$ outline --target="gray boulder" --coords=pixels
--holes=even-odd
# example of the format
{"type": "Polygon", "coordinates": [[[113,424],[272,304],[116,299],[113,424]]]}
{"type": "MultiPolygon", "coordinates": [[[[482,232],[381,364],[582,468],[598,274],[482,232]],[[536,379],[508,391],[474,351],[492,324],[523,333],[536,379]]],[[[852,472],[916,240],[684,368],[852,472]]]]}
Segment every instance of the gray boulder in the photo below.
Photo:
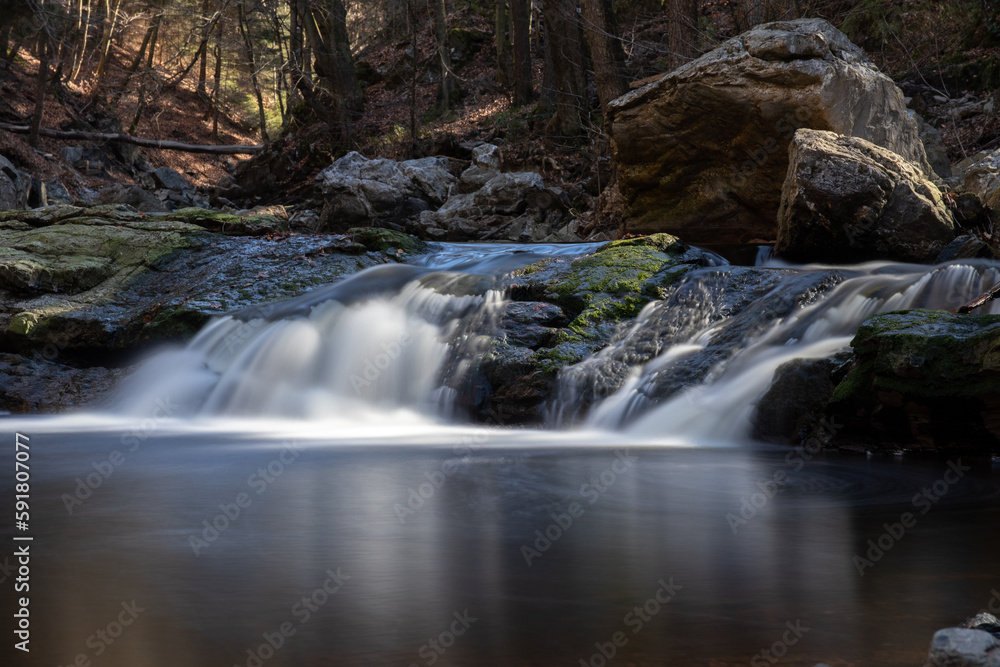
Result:
{"type": "Polygon", "coordinates": [[[436,205],[441,205],[448,199],[457,183],[457,179],[453,176],[449,168],[449,161],[448,157],[434,156],[400,162],[398,166],[402,173],[412,181],[423,194],[428,201],[436,205]]]}
{"type": "Polygon", "coordinates": [[[316,182],[321,192],[327,198],[322,216],[326,225],[333,229],[345,229],[350,226],[369,223],[381,215],[397,213],[402,210],[408,198],[417,196],[421,192],[395,161],[382,158],[368,159],[353,150],[316,175],[316,182]]]}
{"type": "Polygon", "coordinates": [[[31,178],[20,171],[6,158],[0,155],[0,210],[21,210],[28,207],[28,198],[31,187],[31,178]]]}
{"type": "Polygon", "coordinates": [[[964,165],[964,183],[961,189],[964,192],[975,194],[991,209],[991,219],[994,225],[1000,225],[1000,148],[990,153],[985,153],[975,156],[964,165]]]}
{"type": "Polygon", "coordinates": [[[1000,667],[1000,642],[988,632],[976,629],[958,628],[946,628],[936,632],[932,640],[925,667],[1000,667]]]}
{"type": "Polygon", "coordinates": [[[158,197],[137,185],[128,185],[113,183],[106,186],[100,191],[97,200],[99,204],[122,204],[134,207],[139,211],[149,213],[167,211],[166,207],[158,197]]]}
{"type": "Polygon", "coordinates": [[[775,254],[796,261],[853,262],[875,258],[931,263],[955,236],[955,227],[950,213],[939,190],[919,169],[896,154],[863,139],[843,136],[830,132],[804,129],[797,131],[789,151],[789,166],[781,197],[775,254]]]}
{"type": "Polygon", "coordinates": [[[927,178],[932,174],[916,124],[907,111],[902,93],[844,34],[820,18],[761,24],[662,78],[614,100],[609,106],[611,135],[620,164],[618,186],[625,201],[626,230],[634,233],[669,232],[693,243],[742,243],[774,240],[777,232],[775,222],[788,164],[788,146],[798,128],[814,128],[862,138],[895,152],[914,163],[927,178]]]}
{"type": "Polygon", "coordinates": [[[151,175],[157,187],[180,192],[186,192],[195,190],[193,185],[179,173],[171,168],[165,166],[161,166],[152,171],[151,175]]]}

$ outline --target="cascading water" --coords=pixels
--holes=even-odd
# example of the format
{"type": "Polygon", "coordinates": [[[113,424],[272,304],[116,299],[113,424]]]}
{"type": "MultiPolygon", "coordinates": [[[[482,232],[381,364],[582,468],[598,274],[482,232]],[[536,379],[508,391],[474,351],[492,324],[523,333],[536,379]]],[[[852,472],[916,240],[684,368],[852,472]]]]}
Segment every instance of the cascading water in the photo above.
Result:
{"type": "MultiPolygon", "coordinates": [[[[674,436],[693,443],[734,443],[746,438],[750,415],[780,365],[791,360],[827,358],[847,349],[857,327],[872,314],[900,309],[921,308],[952,310],[1000,281],[1000,272],[993,261],[971,261],[935,267],[874,263],[842,270],[821,267],[754,269],[735,267],[701,270],[690,275],[668,299],[650,304],[614,344],[563,372],[552,415],[564,423],[587,413],[582,423],[591,427],[624,430],[643,437],[674,436]],[[727,292],[739,285],[751,302],[727,292]]],[[[995,301],[987,312],[1000,311],[995,301]]]]}
{"type": "MultiPolygon", "coordinates": [[[[119,408],[127,414],[146,414],[157,401],[169,397],[181,416],[253,416],[302,419],[382,420],[388,411],[425,414],[439,420],[462,420],[457,399],[488,349],[505,306],[502,279],[515,269],[551,255],[574,257],[591,252],[598,246],[519,246],[515,244],[441,245],[413,266],[385,265],[285,302],[258,307],[214,320],[183,350],[163,353],[149,361],[125,386],[119,408]]],[[[746,438],[750,415],[780,365],[792,359],[827,358],[847,349],[857,326],[874,313],[906,308],[953,309],[1000,281],[996,262],[973,260],[935,267],[882,263],[848,267],[793,267],[770,261],[759,267],[713,266],[690,272],[664,300],[654,301],[603,350],[560,372],[554,397],[547,406],[548,425],[559,428],[574,426],[627,432],[643,438],[694,443],[734,443],[746,438]]]]}
{"type": "Polygon", "coordinates": [[[505,303],[497,278],[548,255],[579,254],[594,247],[541,246],[526,252],[521,245],[471,244],[467,246],[444,245],[414,266],[388,265],[372,268],[348,279],[287,301],[256,307],[212,320],[183,350],[163,352],[149,360],[124,386],[116,409],[130,415],[148,414],[158,402],[170,400],[175,416],[243,416],[308,419],[384,420],[386,410],[418,413],[440,419],[455,419],[455,393],[484,353],[505,303]]]}

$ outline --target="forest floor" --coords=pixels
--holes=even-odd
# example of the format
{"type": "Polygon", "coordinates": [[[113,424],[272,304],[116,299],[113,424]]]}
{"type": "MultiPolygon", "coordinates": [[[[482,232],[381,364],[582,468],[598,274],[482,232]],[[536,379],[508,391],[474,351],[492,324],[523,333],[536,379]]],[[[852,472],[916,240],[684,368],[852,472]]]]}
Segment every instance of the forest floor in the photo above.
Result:
{"type": "MultiPolygon", "coordinates": [[[[556,182],[566,183],[604,177],[600,165],[609,162],[610,148],[596,116],[586,136],[572,142],[557,142],[544,134],[546,115],[537,103],[514,109],[509,95],[497,84],[492,17],[469,5],[448,17],[454,33],[462,36],[456,70],[462,94],[451,109],[443,113],[435,109],[436,92],[434,42],[430,24],[416,32],[418,63],[415,71],[406,55],[409,43],[396,41],[370,44],[358,54],[358,70],[365,85],[366,112],[359,121],[355,148],[369,157],[406,158],[448,152],[448,147],[475,140],[500,144],[505,168],[531,169],[556,182]],[[417,131],[412,137],[411,119],[415,120],[417,131]]],[[[942,92],[976,100],[994,94],[1000,78],[1000,48],[969,47],[962,15],[916,8],[903,0],[880,4],[885,11],[877,16],[858,15],[856,10],[830,19],[856,40],[881,69],[897,80],[937,84],[934,75],[942,66],[959,67],[969,63],[992,63],[979,79],[983,66],[967,76],[969,88],[962,91],[963,79],[948,84],[940,77],[942,92]]],[[[202,144],[251,144],[260,142],[260,135],[252,126],[255,115],[237,107],[222,116],[217,136],[213,135],[213,118],[194,91],[193,75],[170,89],[159,78],[148,81],[147,106],[134,134],[144,137],[202,144]]],[[[67,142],[43,138],[39,152],[29,147],[25,136],[0,132],[0,152],[22,169],[42,178],[58,178],[76,194],[97,189],[108,180],[125,182],[132,179],[124,165],[108,164],[106,175],[90,176],[76,171],[58,152],[67,142]]],[[[48,97],[42,126],[59,129],[116,116],[127,129],[138,105],[135,78],[127,95],[108,98],[117,108],[89,102],[93,80],[85,75],[48,97]]],[[[671,56],[666,48],[668,24],[661,9],[618,17],[630,81],[636,82],[670,70],[671,56]]],[[[37,62],[24,50],[10,70],[0,70],[0,122],[25,123],[35,106],[37,62]]],[[[950,156],[955,162],[979,150],[1000,147],[1000,112],[985,120],[980,116],[954,116],[940,126],[950,156]]],[[[146,158],[153,167],[169,166],[200,186],[213,186],[231,170],[236,160],[247,156],[220,156],[145,149],[146,158]]],[[[109,91],[119,90],[138,44],[114,50],[103,88],[109,91]]],[[[300,182],[336,157],[331,150],[322,160],[303,164],[296,177],[300,182]]],[[[544,93],[541,58],[535,59],[535,90],[544,93]]],[[[705,49],[729,35],[722,33],[705,39],[705,49]]],[[[308,128],[300,128],[301,141],[314,141],[308,128]]],[[[293,136],[286,144],[290,150],[298,143],[293,136]]]]}

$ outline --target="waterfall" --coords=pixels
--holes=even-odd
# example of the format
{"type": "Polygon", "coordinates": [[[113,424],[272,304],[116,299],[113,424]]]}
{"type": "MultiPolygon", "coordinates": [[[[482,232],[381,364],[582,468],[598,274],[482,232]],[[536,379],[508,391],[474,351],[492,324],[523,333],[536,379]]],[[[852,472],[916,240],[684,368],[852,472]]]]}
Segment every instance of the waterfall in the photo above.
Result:
{"type": "Polygon", "coordinates": [[[150,360],[128,383],[119,408],[127,413],[144,414],[154,402],[168,397],[186,415],[280,417],[315,419],[372,417],[377,420],[388,410],[405,408],[442,418],[451,418],[454,392],[483,350],[504,306],[503,293],[465,275],[440,272],[413,272],[396,292],[369,294],[369,298],[352,301],[342,298],[348,292],[356,296],[359,288],[381,283],[400,267],[378,267],[355,277],[349,291],[309,293],[308,298],[221,317],[210,322],[185,349],[162,353],[150,360]]]}
{"type": "MultiPolygon", "coordinates": [[[[592,252],[596,246],[522,246],[514,244],[444,244],[415,265],[382,265],[293,299],[214,318],[185,348],[158,353],[123,385],[117,411],[132,415],[148,414],[158,401],[169,400],[175,416],[265,417],[356,422],[398,420],[404,415],[424,415],[438,421],[466,421],[464,409],[473,405],[479,363],[489,351],[506,305],[504,294],[512,270],[548,256],[574,257],[592,252]]],[[[954,309],[1000,282],[1000,266],[988,260],[963,260],[935,267],[878,262],[855,266],[790,266],[769,258],[761,251],[758,266],[710,266],[690,271],[664,299],[651,302],[600,351],[560,371],[545,413],[549,427],[623,431],[637,437],[698,443],[737,442],[747,437],[754,406],[769,387],[776,369],[789,360],[830,358],[846,350],[859,324],[876,313],[909,308],[954,309]]],[[[995,302],[988,311],[1000,312],[995,302]]]]}
{"type": "MultiPolygon", "coordinates": [[[[1000,281],[996,263],[975,260],[933,267],[880,263],[847,268],[820,267],[749,269],[739,267],[705,270],[691,274],[669,299],[648,305],[628,331],[606,349],[562,372],[553,415],[574,416],[589,428],[622,429],[637,436],[681,438],[689,442],[734,443],[747,436],[750,415],[780,365],[790,360],[827,358],[847,349],[856,329],[865,319],[879,312],[913,308],[953,310],[1000,281]],[[754,299],[749,305],[735,304],[724,288],[736,284],[735,273],[755,273],[750,289],[754,299]],[[597,386],[618,389],[595,397],[597,386]]],[[[992,303],[988,312],[1000,312],[1000,304],[992,303]]]]}

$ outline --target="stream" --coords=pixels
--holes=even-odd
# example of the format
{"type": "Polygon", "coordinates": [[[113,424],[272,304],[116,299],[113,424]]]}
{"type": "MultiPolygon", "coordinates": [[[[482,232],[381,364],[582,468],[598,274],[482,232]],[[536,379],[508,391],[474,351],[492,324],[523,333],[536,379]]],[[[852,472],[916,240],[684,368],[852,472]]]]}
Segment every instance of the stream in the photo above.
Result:
{"type": "MultiPolygon", "coordinates": [[[[108,412],[3,419],[11,453],[18,433],[30,444],[31,526],[22,534],[3,521],[0,552],[7,628],[1,654],[31,665],[214,666],[521,665],[869,665],[914,667],[923,663],[932,634],[982,610],[1000,611],[1000,468],[992,461],[851,455],[766,446],[749,438],[749,420],[777,365],[794,358],[822,358],[847,348],[856,326],[875,312],[917,307],[952,309],[1000,280],[1000,263],[975,260],[934,267],[879,263],[851,267],[787,266],[766,259],[749,307],[730,318],[731,295],[721,287],[737,268],[722,260],[688,274],[667,299],[652,303],[602,351],[563,372],[543,429],[505,428],[471,424],[460,408],[461,379],[476,370],[503,313],[508,273],[546,256],[570,258],[593,252],[597,245],[442,244],[414,265],[382,265],[291,300],[215,318],[185,347],[159,351],[125,383],[108,412]],[[12,648],[14,552],[30,540],[30,656],[12,648]]],[[[14,497],[13,475],[0,477],[0,495],[14,497]]]]}

